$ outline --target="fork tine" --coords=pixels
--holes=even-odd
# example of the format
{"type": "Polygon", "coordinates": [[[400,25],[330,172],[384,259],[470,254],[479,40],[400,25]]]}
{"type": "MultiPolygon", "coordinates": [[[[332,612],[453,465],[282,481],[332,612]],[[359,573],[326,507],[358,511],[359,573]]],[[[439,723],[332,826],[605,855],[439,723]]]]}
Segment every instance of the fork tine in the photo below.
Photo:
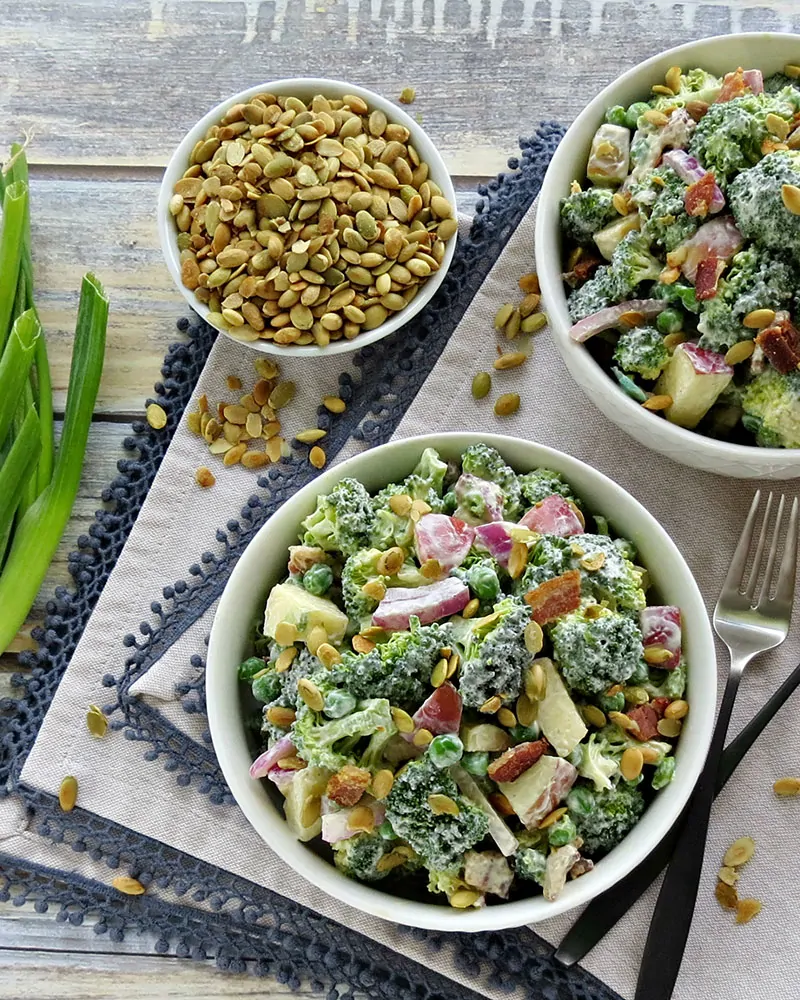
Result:
{"type": "Polygon", "coordinates": [[[764,607],[770,599],[770,592],[772,588],[774,567],[781,535],[781,530],[782,519],[785,507],[785,496],[781,495],[774,526],[772,539],[768,556],[767,565],[760,591],[759,607],[764,607]]]}
{"type": "Polygon", "coordinates": [[[791,608],[794,596],[796,571],[798,540],[798,500],[796,497],[793,502],[786,537],[785,550],[781,565],[775,597],[776,601],[784,602],[791,608]]]}
{"type": "MultiPolygon", "coordinates": [[[[765,544],[773,500],[773,494],[771,491],[768,497],[751,570],[750,580],[745,590],[745,594],[748,599],[752,600],[759,577],[759,572],[765,544]]],[[[769,562],[765,580],[770,580],[771,574],[772,562],[769,562]]],[[[783,508],[783,498],[781,498],[781,505],[778,517],[778,524],[780,521],[780,513],[783,508]]]]}
{"type": "Polygon", "coordinates": [[[761,494],[760,488],[755,494],[738,544],[730,564],[723,586],[723,592],[728,591],[740,592],[743,577],[753,533],[755,519],[760,502],[761,494]]]}

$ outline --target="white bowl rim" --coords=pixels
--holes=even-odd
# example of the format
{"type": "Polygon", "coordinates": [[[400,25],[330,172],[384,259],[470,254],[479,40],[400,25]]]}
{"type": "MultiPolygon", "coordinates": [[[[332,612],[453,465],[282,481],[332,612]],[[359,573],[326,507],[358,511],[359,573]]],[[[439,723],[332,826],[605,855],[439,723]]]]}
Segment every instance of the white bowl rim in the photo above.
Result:
{"type": "Polygon", "coordinates": [[[571,455],[533,442],[507,436],[458,432],[403,438],[352,457],[325,471],[286,502],[260,529],[238,561],[221,596],[210,635],[206,675],[208,717],[212,740],[223,774],[238,805],[256,832],[285,863],[326,893],[363,912],[391,922],[429,929],[471,932],[521,926],[550,918],[589,901],[616,883],[645,858],[677,820],[698,779],[710,742],[715,712],[717,684],[715,646],[702,595],[680,551],[660,523],[638,500],[607,476],[571,455]],[[668,802],[658,834],[630,845],[630,836],[606,859],[601,860],[589,875],[569,883],[559,899],[549,904],[540,896],[470,911],[456,911],[437,903],[425,903],[403,899],[349,878],[295,839],[282,817],[278,824],[258,800],[247,769],[251,761],[236,760],[229,746],[230,720],[223,709],[226,687],[232,681],[217,664],[224,661],[223,622],[236,611],[235,582],[259,571],[258,537],[265,538],[274,519],[288,520],[295,507],[325,491],[346,475],[357,476],[360,463],[366,455],[416,446],[422,448],[450,443],[460,451],[478,439],[502,451],[507,443],[530,450],[532,464],[557,468],[568,478],[578,471],[601,487],[616,492],[668,552],[692,601],[683,601],[683,608],[691,607],[703,625],[693,637],[695,668],[690,667],[693,709],[690,730],[682,738],[693,742],[693,757],[681,753],[680,780],[659,793],[668,802]],[[623,858],[619,851],[628,845],[623,858]]]}
{"type": "MultiPolygon", "coordinates": [[[[360,97],[374,108],[383,110],[392,122],[403,125],[409,129],[415,146],[428,146],[427,151],[417,150],[429,165],[431,175],[457,213],[456,191],[447,167],[434,142],[417,121],[387,98],[363,87],[331,78],[297,77],[270,81],[250,87],[219,102],[186,132],[169,159],[159,190],[157,205],[157,221],[160,246],[168,269],[178,290],[193,310],[206,321],[210,310],[182,285],[174,227],[168,208],[174,182],[184,173],[193,146],[209,127],[217,123],[230,107],[263,92],[285,93],[289,96],[298,91],[347,93],[360,97]]],[[[442,285],[454,256],[458,235],[458,231],[446,244],[445,254],[439,270],[427,280],[413,300],[402,310],[374,329],[363,333],[352,340],[331,341],[330,345],[281,346],[265,340],[250,342],[237,339],[226,330],[218,330],[236,343],[260,352],[287,357],[321,357],[349,353],[374,343],[400,329],[427,305],[442,285]]]]}
{"type": "MultiPolygon", "coordinates": [[[[547,232],[553,214],[541,211],[541,205],[560,200],[565,174],[560,162],[566,158],[570,140],[589,120],[595,120],[600,106],[609,107],[621,85],[646,74],[668,57],[677,65],[682,65],[685,57],[712,44],[735,41],[739,43],[794,39],[800,44],[800,35],[788,32],[751,32],[732,35],[717,35],[695,40],[660,52],[637,64],[618,77],[591,100],[569,127],[550,162],[540,193],[535,229],[537,272],[541,278],[553,335],[562,358],[584,392],[593,399],[586,383],[597,383],[600,377],[612,386],[618,397],[620,410],[627,415],[630,423],[641,425],[644,421],[659,422],[660,437],[672,447],[674,454],[686,448],[703,455],[726,458],[731,463],[744,462],[767,466],[777,463],[784,467],[792,464],[793,450],[779,448],[764,448],[718,440],[671,423],[648,412],[626,394],[592,357],[585,345],[573,341],[567,333],[571,325],[561,278],[560,253],[556,253],[547,232]]],[[[800,476],[800,448],[795,455],[800,476]]],[[[627,430],[621,421],[618,426],[627,430]]]]}

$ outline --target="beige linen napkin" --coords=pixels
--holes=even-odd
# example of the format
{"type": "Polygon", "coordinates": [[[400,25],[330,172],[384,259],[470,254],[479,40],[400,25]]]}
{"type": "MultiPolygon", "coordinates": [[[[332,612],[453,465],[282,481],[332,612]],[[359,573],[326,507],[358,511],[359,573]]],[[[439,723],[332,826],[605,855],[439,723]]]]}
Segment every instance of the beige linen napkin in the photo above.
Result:
{"type": "MultiPolygon", "coordinates": [[[[125,656],[121,638],[151,616],[149,606],[165,583],[182,578],[201,550],[215,548],[212,525],[226,521],[252,490],[252,480],[239,469],[202,495],[192,488],[191,473],[200,460],[197,441],[179,429],[118,564],[96,608],[24,768],[23,781],[54,794],[64,772],[78,775],[81,807],[287,895],[426,964],[432,960],[426,947],[390,925],[362,915],[324,895],[281,863],[255,835],[235,807],[214,807],[191,787],[179,787],[159,765],[143,762],[141,745],[116,737],[94,742],[79,723],[87,703],[104,701],[100,680],[105,671],[120,672],[125,656]]],[[[532,360],[519,370],[498,375],[494,381],[519,391],[523,402],[517,415],[496,419],[489,399],[476,404],[468,388],[474,372],[489,368],[495,356],[493,316],[500,304],[518,297],[517,279],[534,265],[532,208],[480,289],[395,437],[457,429],[509,433],[567,451],[611,476],[653,511],[681,548],[711,606],[715,600],[755,486],[686,469],[640,447],[593,408],[568,375],[546,330],[534,339],[532,360]]],[[[794,875],[800,800],[776,800],[770,787],[776,777],[800,772],[800,752],[793,734],[796,708],[790,704],[779,714],[715,805],[705,867],[692,933],[675,995],[678,1000],[738,1000],[743,997],[795,1000],[798,994],[794,957],[800,945],[800,889],[794,875]],[[763,899],[763,913],[748,926],[737,926],[713,899],[715,873],[727,845],[743,833],[757,838],[758,850],[742,876],[741,893],[763,899]]],[[[585,967],[626,998],[631,997],[656,888],[652,888],[586,960],[585,967]]],[[[201,718],[184,714],[176,704],[173,684],[194,674],[188,657],[200,651],[213,614],[213,608],[139,680],[136,691],[197,740],[203,727],[201,718]]],[[[0,835],[5,850],[108,882],[107,868],[62,846],[52,846],[25,828],[25,819],[14,805],[0,803],[0,835]]],[[[795,628],[783,648],[753,666],[745,678],[732,728],[734,734],[785,676],[800,655],[795,628]]],[[[248,368],[250,356],[220,338],[197,388],[213,397],[227,375],[248,368]]],[[[535,929],[549,941],[556,943],[577,913],[539,924],[535,929]]],[[[435,955],[436,970],[465,982],[447,946],[435,955]]],[[[510,996],[489,980],[466,982],[491,997],[510,996]]],[[[333,387],[339,366],[330,365],[330,385],[314,384],[308,402],[333,387]]],[[[339,458],[361,447],[352,441],[339,458]]]]}

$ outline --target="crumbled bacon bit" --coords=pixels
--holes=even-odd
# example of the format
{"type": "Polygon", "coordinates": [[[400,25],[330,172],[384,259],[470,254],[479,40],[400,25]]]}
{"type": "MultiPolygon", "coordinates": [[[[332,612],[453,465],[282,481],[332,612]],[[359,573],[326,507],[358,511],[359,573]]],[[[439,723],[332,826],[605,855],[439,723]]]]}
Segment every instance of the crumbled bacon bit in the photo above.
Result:
{"type": "Polygon", "coordinates": [[[579,570],[570,570],[565,573],[545,582],[527,593],[524,598],[531,608],[533,620],[541,625],[554,620],[578,608],[580,604],[581,590],[581,579],[579,570]]]}
{"type": "Polygon", "coordinates": [[[371,779],[371,773],[367,770],[350,765],[346,765],[329,779],[326,790],[326,796],[339,805],[346,808],[356,805],[366,790],[371,779]]]}
{"type": "Polygon", "coordinates": [[[698,300],[707,300],[716,296],[719,278],[726,265],[725,261],[713,255],[698,262],[695,280],[696,293],[698,300]]]}
{"type": "Polygon", "coordinates": [[[715,103],[723,103],[744,95],[748,93],[751,89],[745,80],[743,67],[739,67],[735,72],[728,73],[724,78],[722,87],[716,99],[715,103]]]}
{"type": "Polygon", "coordinates": [[[638,730],[632,730],[632,734],[638,739],[642,741],[650,740],[656,736],[658,732],[657,726],[659,719],[658,715],[655,709],[648,704],[643,704],[630,709],[627,714],[638,726],[638,730]]]}
{"type": "Polygon", "coordinates": [[[536,741],[522,743],[507,750],[490,764],[487,771],[489,777],[498,782],[509,782],[514,780],[536,763],[545,753],[550,748],[547,739],[540,739],[536,741]]]}
{"type": "Polygon", "coordinates": [[[763,351],[767,358],[776,370],[783,374],[796,370],[800,364],[800,332],[792,323],[787,312],[778,312],[773,324],[760,332],[756,338],[756,343],[763,351]]]}
{"type": "Polygon", "coordinates": [[[688,186],[684,196],[684,202],[688,215],[698,217],[704,217],[709,214],[714,198],[716,186],[716,180],[713,172],[709,171],[698,180],[688,186]]]}

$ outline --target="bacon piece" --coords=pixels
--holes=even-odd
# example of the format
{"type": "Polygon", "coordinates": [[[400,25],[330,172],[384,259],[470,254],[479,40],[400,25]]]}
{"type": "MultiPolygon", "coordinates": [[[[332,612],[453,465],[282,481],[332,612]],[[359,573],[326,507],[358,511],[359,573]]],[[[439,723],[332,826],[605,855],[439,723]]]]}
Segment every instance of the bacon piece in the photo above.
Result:
{"type": "Polygon", "coordinates": [[[736,71],[726,74],[724,78],[722,87],[716,99],[715,103],[723,103],[742,96],[749,92],[750,88],[745,78],[745,72],[740,66],[736,71]]]}
{"type": "Polygon", "coordinates": [[[696,296],[698,300],[707,300],[715,297],[718,289],[718,281],[727,263],[714,256],[711,256],[698,262],[695,279],[696,296]]]}
{"type": "Polygon", "coordinates": [[[638,726],[638,730],[632,730],[632,735],[641,741],[646,741],[655,737],[658,733],[657,724],[659,720],[658,712],[649,704],[645,704],[634,707],[626,713],[638,726]]]}
{"type": "Polygon", "coordinates": [[[688,186],[684,195],[684,202],[687,213],[691,216],[698,217],[706,217],[711,211],[713,205],[718,202],[717,193],[718,189],[713,171],[706,173],[688,186]]]}
{"type": "Polygon", "coordinates": [[[777,313],[772,325],[762,330],[756,338],[756,343],[763,351],[766,357],[777,371],[783,374],[787,374],[798,369],[800,365],[800,332],[792,323],[788,312],[782,311],[777,313]]]}
{"type": "Polygon", "coordinates": [[[592,277],[597,268],[604,262],[603,258],[586,249],[584,249],[579,260],[575,264],[572,270],[563,274],[563,279],[570,287],[575,288],[579,287],[592,277]]]}
{"type": "Polygon", "coordinates": [[[532,619],[541,625],[554,620],[578,608],[580,604],[581,590],[581,579],[579,570],[570,570],[563,574],[547,581],[525,594],[524,600],[532,607],[532,619]]]}
{"type": "Polygon", "coordinates": [[[743,75],[744,81],[750,89],[753,94],[760,94],[764,92],[764,88],[763,75],[760,69],[744,70],[743,75]]]}
{"type": "Polygon", "coordinates": [[[462,611],[470,599],[469,588],[461,581],[452,576],[430,585],[414,588],[389,588],[371,618],[374,625],[390,630],[407,630],[410,626],[410,618],[416,616],[422,624],[428,624],[462,611]]]}
{"type": "Polygon", "coordinates": [[[341,807],[352,807],[359,801],[369,785],[371,775],[368,770],[347,764],[328,780],[326,791],[327,797],[341,807]]]}
{"type": "Polygon", "coordinates": [[[565,498],[557,494],[553,494],[540,501],[521,518],[521,524],[541,534],[549,534],[564,537],[582,533],[584,529],[574,510],[565,498]]]}
{"type": "Polygon", "coordinates": [[[514,780],[521,774],[536,763],[546,752],[549,748],[549,743],[545,738],[539,740],[521,743],[509,749],[490,764],[487,770],[488,776],[497,782],[509,782],[514,780]]]}
{"type": "Polygon", "coordinates": [[[444,514],[430,513],[421,517],[415,527],[415,543],[420,565],[432,559],[436,559],[444,569],[453,569],[460,565],[466,557],[474,541],[475,530],[461,520],[444,514]]]}
{"type": "Polygon", "coordinates": [[[514,875],[504,856],[498,851],[469,851],[465,854],[464,881],[470,886],[483,892],[488,892],[506,898],[513,882],[514,875]]]}
{"type": "Polygon", "coordinates": [[[694,283],[699,262],[710,257],[715,257],[726,262],[743,246],[744,238],[729,214],[703,223],[691,238],[681,245],[689,250],[681,267],[682,273],[694,283]]]}
{"type": "Polygon", "coordinates": [[[649,704],[656,713],[659,719],[662,718],[666,709],[671,702],[670,698],[661,696],[663,697],[654,698],[649,704]]]}
{"type": "MultiPolygon", "coordinates": [[[[424,728],[434,735],[449,733],[457,733],[460,729],[462,710],[462,699],[455,687],[449,681],[444,683],[431,694],[416,711],[412,717],[415,725],[415,730],[424,728]]],[[[409,739],[413,739],[413,733],[403,734],[409,739]]]]}
{"type": "Polygon", "coordinates": [[[675,606],[650,606],[643,609],[640,613],[640,626],[643,636],[643,643],[644,647],[657,646],[666,649],[672,653],[672,658],[662,664],[658,664],[659,669],[672,670],[679,665],[681,657],[681,613],[679,608],[675,606]]]}
{"type": "MultiPolygon", "coordinates": [[[[699,161],[684,150],[668,150],[664,155],[663,162],[671,167],[674,171],[687,185],[691,185],[707,176],[707,171],[700,165],[699,161]]],[[[715,182],[710,208],[712,214],[721,211],[725,204],[725,198],[720,188],[715,182]]]]}
{"type": "Polygon", "coordinates": [[[498,562],[503,567],[507,566],[513,543],[509,530],[518,526],[512,522],[496,521],[488,524],[475,526],[475,548],[481,551],[488,551],[498,562]]]}

